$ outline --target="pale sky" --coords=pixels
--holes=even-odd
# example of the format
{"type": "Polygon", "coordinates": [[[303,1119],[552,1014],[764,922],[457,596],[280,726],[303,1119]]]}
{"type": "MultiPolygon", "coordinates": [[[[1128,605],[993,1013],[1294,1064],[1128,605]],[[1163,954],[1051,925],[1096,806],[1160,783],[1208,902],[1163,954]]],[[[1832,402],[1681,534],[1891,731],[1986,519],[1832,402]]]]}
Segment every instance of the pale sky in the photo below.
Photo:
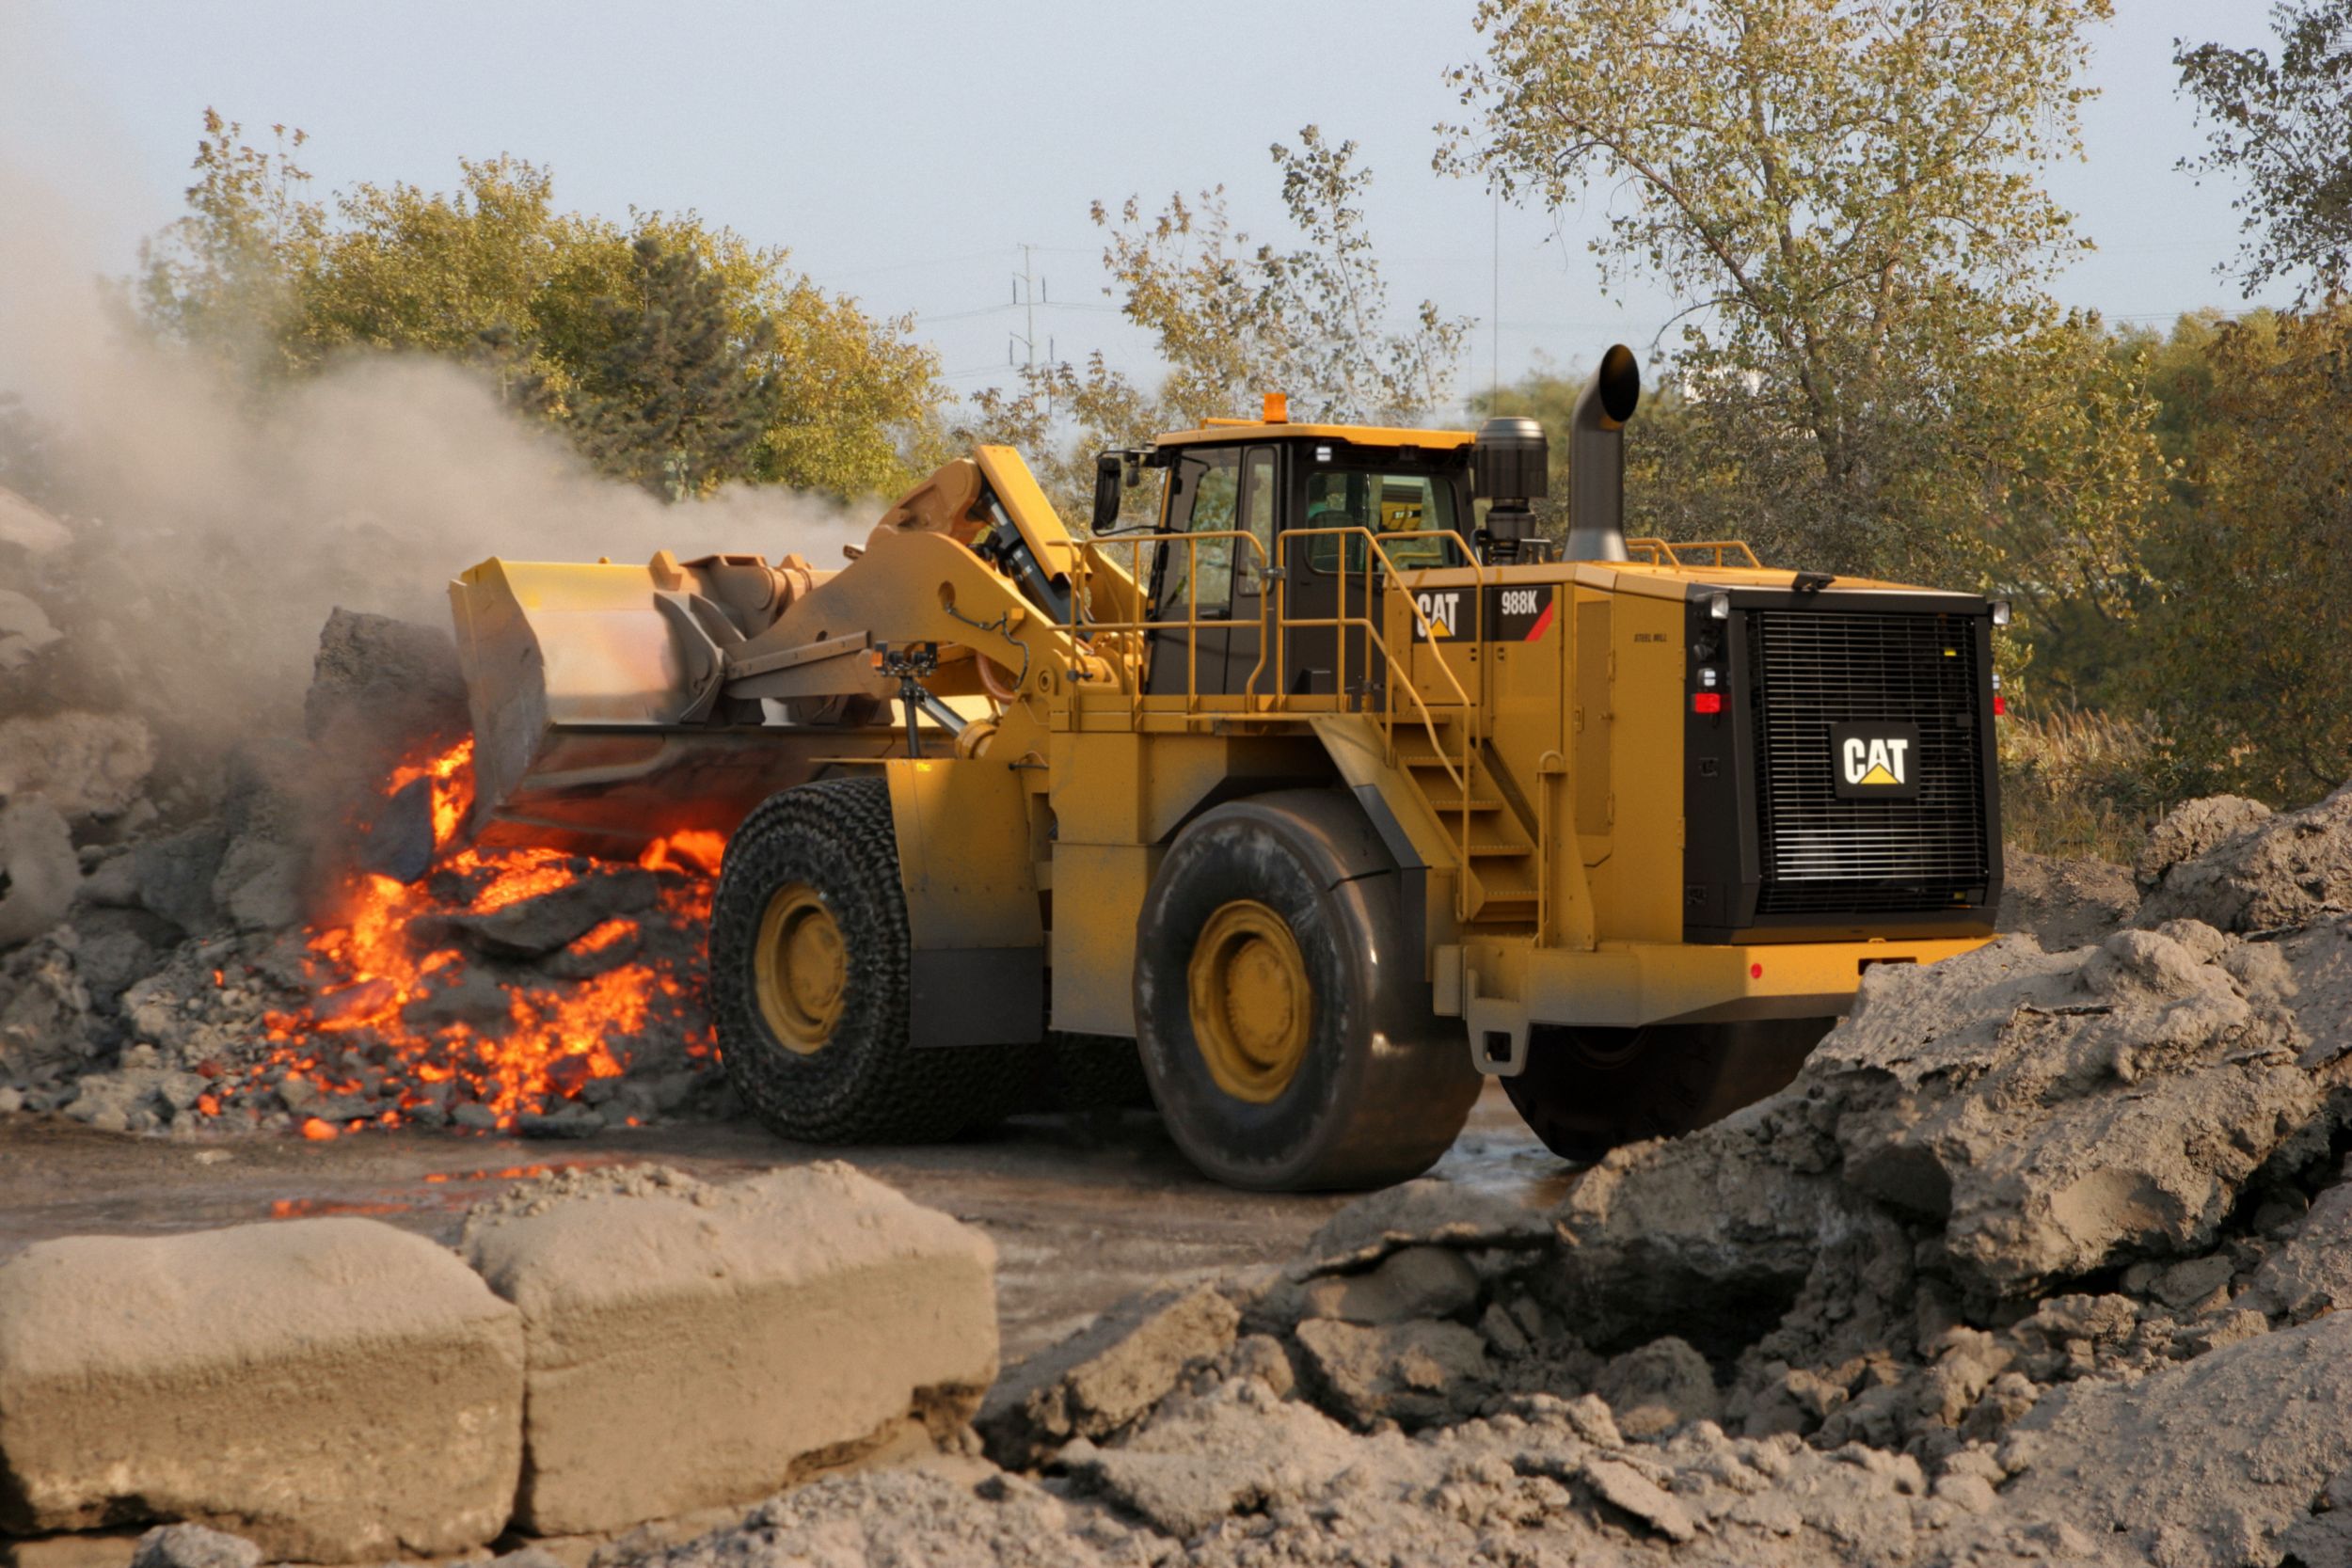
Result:
{"type": "MultiPolygon", "coordinates": [[[[1245,230],[1279,238],[1279,199],[1266,148],[1309,122],[1359,144],[1376,177],[1368,210],[1399,311],[1424,296],[1480,322],[1459,389],[1484,386],[1494,372],[1495,207],[1481,186],[1432,173],[1433,125],[1458,113],[1441,72],[1478,53],[1468,0],[1200,0],[1166,8],[1066,0],[978,5],[948,0],[746,4],[417,0],[367,6],[299,0],[0,0],[0,157],[74,192],[95,268],[127,271],[138,237],[174,217],[206,105],[257,131],[280,121],[311,134],[303,157],[322,193],[362,180],[450,188],[460,158],[509,152],[552,166],[559,206],[622,217],[630,206],[700,210],[881,312],[914,312],[959,393],[999,382],[1026,316],[1010,305],[1025,242],[1051,303],[1037,311],[1037,337],[1073,360],[1097,346],[1131,373],[1152,374],[1151,347],[1105,297],[1089,204],[1225,183],[1245,230]]],[[[2240,306],[2235,284],[2214,275],[2238,237],[2227,187],[2199,186],[2173,166],[2202,140],[2169,60],[2174,37],[2261,41],[2268,7],[2254,0],[2117,0],[2118,21],[2096,34],[2086,164],[2056,170],[2049,184],[2100,247],[2062,279],[2063,300],[2158,325],[2200,305],[2240,306]]],[[[1580,211],[1502,211],[1499,356],[1505,380],[1541,360],[1589,363],[1616,338],[1644,352],[1676,303],[1654,288],[1606,298],[1583,247],[1608,199],[1597,191],[1580,211]]]]}

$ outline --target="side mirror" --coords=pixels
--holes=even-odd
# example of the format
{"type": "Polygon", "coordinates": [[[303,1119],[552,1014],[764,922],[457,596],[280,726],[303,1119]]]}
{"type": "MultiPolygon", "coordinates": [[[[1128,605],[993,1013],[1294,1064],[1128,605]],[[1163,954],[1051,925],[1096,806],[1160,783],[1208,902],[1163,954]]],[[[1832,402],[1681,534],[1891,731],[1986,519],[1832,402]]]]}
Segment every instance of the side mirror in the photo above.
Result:
{"type": "Polygon", "coordinates": [[[1123,454],[1114,451],[1098,453],[1092,524],[1092,531],[1099,534],[1114,529],[1121,509],[1126,480],[1123,454]]]}

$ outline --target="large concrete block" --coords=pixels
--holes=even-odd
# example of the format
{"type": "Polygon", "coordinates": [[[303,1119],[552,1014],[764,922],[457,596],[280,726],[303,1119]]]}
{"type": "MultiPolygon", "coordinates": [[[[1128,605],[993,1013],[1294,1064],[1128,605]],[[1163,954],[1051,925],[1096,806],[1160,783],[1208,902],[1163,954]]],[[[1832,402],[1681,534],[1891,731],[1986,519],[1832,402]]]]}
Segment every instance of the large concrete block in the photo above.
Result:
{"type": "Polygon", "coordinates": [[[160,1238],[76,1237],[33,1244],[0,1268],[0,1526],[11,1531],[79,1529],[154,1519],[191,1519],[253,1539],[271,1558],[330,1562],[461,1552],[496,1537],[508,1520],[520,1471],[524,1356],[519,1316],[446,1248],[372,1220],[328,1217],[160,1238]]]}
{"type": "Polygon", "coordinates": [[[768,1496],[800,1477],[904,1435],[911,1417],[942,1436],[968,1420],[997,1368],[993,1243],[983,1235],[841,1164],[829,1162],[717,1188],[680,1179],[622,1180],[498,1212],[478,1212],[463,1248],[495,1291],[520,1307],[528,1344],[527,1468],[517,1522],[541,1534],[590,1532],[768,1496]]]}

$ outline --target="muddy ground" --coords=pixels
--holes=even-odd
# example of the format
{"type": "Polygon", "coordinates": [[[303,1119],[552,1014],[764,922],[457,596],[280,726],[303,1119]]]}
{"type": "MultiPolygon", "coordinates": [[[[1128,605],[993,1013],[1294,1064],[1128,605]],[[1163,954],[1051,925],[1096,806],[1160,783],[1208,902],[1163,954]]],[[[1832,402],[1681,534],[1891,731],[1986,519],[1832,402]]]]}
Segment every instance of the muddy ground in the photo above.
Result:
{"type": "MultiPolygon", "coordinates": [[[[656,1162],[719,1182],[822,1159],[845,1159],[919,1201],[982,1227],[999,1246],[999,1309],[1009,1363],[1061,1338],[1119,1300],[1154,1282],[1204,1279],[1238,1266],[1286,1259],[1348,1196],[1245,1194],[1211,1183],[1188,1165],[1152,1115],[1132,1113],[1114,1124],[1060,1117],[1020,1117],[987,1136],[934,1148],[834,1149],[781,1143],[749,1120],[673,1123],[559,1143],[413,1129],[365,1132],[325,1143],[271,1137],[188,1141],[120,1137],[57,1117],[0,1117],[0,1258],[38,1240],[76,1233],[157,1234],[302,1214],[360,1212],[453,1244],[467,1208],[526,1176],[572,1166],[656,1162]]],[[[1575,1173],[1529,1135],[1499,1090],[1488,1091],[1436,1176],[1546,1210],[1561,1200],[1575,1173]]]]}

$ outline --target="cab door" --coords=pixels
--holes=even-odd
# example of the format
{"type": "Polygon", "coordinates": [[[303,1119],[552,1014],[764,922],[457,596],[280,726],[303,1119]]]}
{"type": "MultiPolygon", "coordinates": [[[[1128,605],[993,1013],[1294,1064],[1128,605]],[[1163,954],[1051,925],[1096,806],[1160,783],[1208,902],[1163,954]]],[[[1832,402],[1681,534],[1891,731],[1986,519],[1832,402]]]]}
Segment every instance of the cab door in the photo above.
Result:
{"type": "MultiPolygon", "coordinates": [[[[1301,504],[1292,514],[1295,521],[1282,535],[1279,553],[1285,575],[1286,615],[1291,621],[1326,622],[1368,618],[1375,602],[1369,568],[1375,566],[1363,535],[1309,531],[1342,528],[1375,529],[1379,481],[1377,474],[1333,469],[1319,462],[1293,485],[1301,504]]],[[[1343,630],[1328,625],[1287,627],[1282,689],[1291,694],[1333,694],[1343,685],[1360,689],[1368,675],[1368,641],[1359,626],[1343,630]]]]}
{"type": "Polygon", "coordinates": [[[1266,613],[1267,570],[1276,562],[1275,538],[1279,470],[1279,447],[1260,444],[1243,451],[1239,487],[1239,528],[1255,541],[1257,548],[1238,543],[1233,562],[1233,584],[1222,691],[1269,696],[1282,691],[1281,672],[1273,666],[1274,650],[1265,646],[1262,620],[1266,613]],[[1261,667],[1262,651],[1268,661],[1261,667]]]}
{"type": "MultiPolygon", "coordinates": [[[[1153,632],[1145,692],[1153,696],[1216,693],[1224,690],[1232,610],[1234,540],[1223,538],[1188,542],[1171,537],[1157,544],[1152,568],[1152,621],[1175,625],[1153,632]]],[[[1241,462],[1240,448],[1182,448],[1170,467],[1169,494],[1164,533],[1174,535],[1224,532],[1236,528],[1241,462]]]]}

